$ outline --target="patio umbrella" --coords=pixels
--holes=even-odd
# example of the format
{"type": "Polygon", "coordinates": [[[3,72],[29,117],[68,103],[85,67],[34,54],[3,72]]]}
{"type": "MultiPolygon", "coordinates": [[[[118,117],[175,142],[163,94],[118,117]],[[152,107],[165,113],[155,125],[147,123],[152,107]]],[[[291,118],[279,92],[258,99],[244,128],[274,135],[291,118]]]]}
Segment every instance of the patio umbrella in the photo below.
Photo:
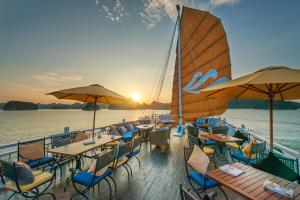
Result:
{"type": "Polygon", "coordinates": [[[214,86],[201,90],[202,93],[207,95],[207,96],[219,98],[238,99],[256,99],[269,100],[270,133],[270,151],[274,150],[273,149],[273,100],[289,100],[300,99],[300,70],[281,66],[272,66],[257,71],[251,74],[234,79],[225,83],[214,86]]]}
{"type": "Polygon", "coordinates": [[[105,88],[102,86],[98,84],[93,84],[93,85],[81,87],[67,89],[53,92],[49,93],[48,94],[52,95],[59,99],[63,99],[74,100],[89,103],[94,103],[94,107],[93,126],[93,139],[94,137],[95,127],[96,109],[96,105],[97,103],[110,104],[123,104],[127,102],[127,99],[121,95],[110,90],[105,88]]]}

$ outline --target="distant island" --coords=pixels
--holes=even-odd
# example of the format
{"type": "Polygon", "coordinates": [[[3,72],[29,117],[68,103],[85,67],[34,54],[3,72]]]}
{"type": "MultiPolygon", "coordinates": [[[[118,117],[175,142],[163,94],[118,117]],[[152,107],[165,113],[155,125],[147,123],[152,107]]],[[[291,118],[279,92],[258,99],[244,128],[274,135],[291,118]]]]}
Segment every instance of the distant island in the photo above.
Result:
{"type": "MultiPolygon", "coordinates": [[[[229,102],[229,109],[269,109],[269,101],[267,100],[254,100],[238,99],[234,99],[229,102]]],[[[300,109],[300,103],[291,101],[283,101],[275,100],[273,104],[274,109],[277,110],[293,110],[300,109]]]]}
{"type": "Polygon", "coordinates": [[[6,111],[25,110],[37,110],[38,108],[39,107],[35,104],[30,102],[12,101],[7,102],[5,105],[4,105],[2,109],[6,111]]]}
{"type": "MultiPolygon", "coordinates": [[[[36,104],[29,102],[14,101],[10,101],[6,103],[0,103],[0,109],[7,110],[26,110],[49,109],[81,109],[87,111],[92,111],[94,106],[92,103],[82,104],[84,103],[64,104],[59,104],[55,103],[49,104],[36,104]]],[[[163,103],[154,101],[149,104],[144,103],[142,104],[133,101],[125,105],[113,105],[97,104],[97,109],[123,110],[145,109],[162,110],[171,110],[171,103],[163,103]]],[[[228,109],[268,109],[269,103],[267,100],[249,100],[233,99],[235,100],[230,100],[228,109]]],[[[291,101],[274,101],[274,110],[293,110],[300,109],[300,103],[291,101]]]]}

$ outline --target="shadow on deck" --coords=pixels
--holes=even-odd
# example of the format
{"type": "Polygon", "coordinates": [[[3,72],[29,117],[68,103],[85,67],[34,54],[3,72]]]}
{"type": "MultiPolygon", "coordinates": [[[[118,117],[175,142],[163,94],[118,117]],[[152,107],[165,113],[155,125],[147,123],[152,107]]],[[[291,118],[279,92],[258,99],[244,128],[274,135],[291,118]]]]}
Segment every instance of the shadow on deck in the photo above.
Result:
{"type": "MultiPolygon", "coordinates": [[[[170,147],[167,152],[163,152],[159,149],[153,146],[151,152],[148,144],[143,144],[141,152],[139,156],[141,161],[141,168],[139,168],[137,160],[134,157],[129,163],[133,170],[133,177],[128,182],[127,173],[123,168],[119,168],[114,176],[118,188],[118,192],[113,192],[113,199],[136,200],[175,200],[180,199],[179,190],[179,184],[181,183],[185,188],[190,188],[186,178],[185,168],[184,164],[183,147],[187,145],[185,136],[181,138],[173,136],[175,130],[172,130],[170,147]]],[[[66,178],[70,175],[66,165],[63,177],[63,179],[60,179],[59,175],[52,185],[49,191],[54,193],[56,195],[56,199],[69,199],[75,192],[72,184],[69,184],[66,192],[62,191],[66,182],[66,178]]],[[[109,199],[109,189],[105,182],[100,184],[100,188],[95,187],[95,191],[91,190],[88,194],[90,199],[109,199]]],[[[229,200],[236,200],[243,199],[230,191],[225,189],[229,200]]],[[[0,193],[0,199],[7,199],[12,192],[2,191],[0,193]]],[[[87,168],[91,161],[87,160],[85,162],[87,168]]],[[[80,195],[72,199],[84,199],[80,195]]],[[[22,199],[22,197],[18,196],[14,199],[22,199]]],[[[45,197],[39,199],[47,199],[46,195],[45,197]]]]}

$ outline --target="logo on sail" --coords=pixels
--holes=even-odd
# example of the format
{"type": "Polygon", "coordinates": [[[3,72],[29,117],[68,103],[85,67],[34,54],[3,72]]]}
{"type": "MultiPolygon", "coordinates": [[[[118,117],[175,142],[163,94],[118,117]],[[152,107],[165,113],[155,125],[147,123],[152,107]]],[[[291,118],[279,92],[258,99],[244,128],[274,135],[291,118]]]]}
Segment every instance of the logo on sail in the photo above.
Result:
{"type": "MultiPolygon", "coordinates": [[[[194,94],[198,94],[202,93],[200,91],[200,87],[210,78],[215,79],[218,77],[218,73],[217,70],[213,69],[212,69],[207,72],[207,73],[203,75],[202,72],[197,72],[193,77],[189,83],[185,86],[183,88],[184,91],[194,94]]],[[[206,87],[211,87],[225,82],[229,80],[227,77],[221,77],[213,83],[206,87]]],[[[203,88],[201,88],[201,89],[205,89],[203,88]]]]}

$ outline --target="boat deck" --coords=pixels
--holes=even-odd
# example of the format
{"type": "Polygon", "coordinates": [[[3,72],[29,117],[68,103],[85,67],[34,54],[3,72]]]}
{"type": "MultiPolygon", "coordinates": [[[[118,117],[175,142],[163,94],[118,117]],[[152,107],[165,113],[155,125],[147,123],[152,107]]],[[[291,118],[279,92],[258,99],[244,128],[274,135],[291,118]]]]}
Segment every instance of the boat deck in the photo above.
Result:
{"type": "MultiPolygon", "coordinates": [[[[153,146],[151,152],[149,146],[145,143],[143,144],[141,152],[139,156],[141,161],[141,167],[140,169],[137,161],[134,157],[129,163],[133,170],[133,175],[132,180],[128,181],[126,170],[119,168],[114,176],[118,188],[118,192],[113,192],[113,199],[121,199],[140,200],[144,199],[149,200],[164,200],[171,199],[173,200],[180,199],[179,188],[179,184],[183,184],[186,188],[190,188],[186,178],[186,175],[184,163],[183,148],[186,144],[186,136],[180,138],[173,136],[174,130],[172,130],[171,142],[170,147],[167,152],[163,152],[159,149],[153,146]]],[[[55,193],[57,199],[69,199],[75,192],[71,183],[66,192],[63,191],[63,187],[66,183],[66,179],[69,175],[66,165],[62,180],[58,174],[58,177],[52,185],[49,191],[55,193]]],[[[90,199],[109,199],[109,189],[105,182],[100,184],[100,190],[96,186],[94,191],[90,191],[88,195],[90,199]]],[[[229,200],[239,200],[243,198],[224,188],[229,200]]],[[[4,190],[0,191],[0,199],[7,199],[11,193],[4,190]]],[[[82,197],[76,195],[74,199],[85,199],[82,197]]],[[[87,167],[91,161],[85,161],[87,167]]],[[[39,199],[48,199],[46,196],[39,199]]],[[[22,199],[19,195],[16,199],[22,199]]]]}

